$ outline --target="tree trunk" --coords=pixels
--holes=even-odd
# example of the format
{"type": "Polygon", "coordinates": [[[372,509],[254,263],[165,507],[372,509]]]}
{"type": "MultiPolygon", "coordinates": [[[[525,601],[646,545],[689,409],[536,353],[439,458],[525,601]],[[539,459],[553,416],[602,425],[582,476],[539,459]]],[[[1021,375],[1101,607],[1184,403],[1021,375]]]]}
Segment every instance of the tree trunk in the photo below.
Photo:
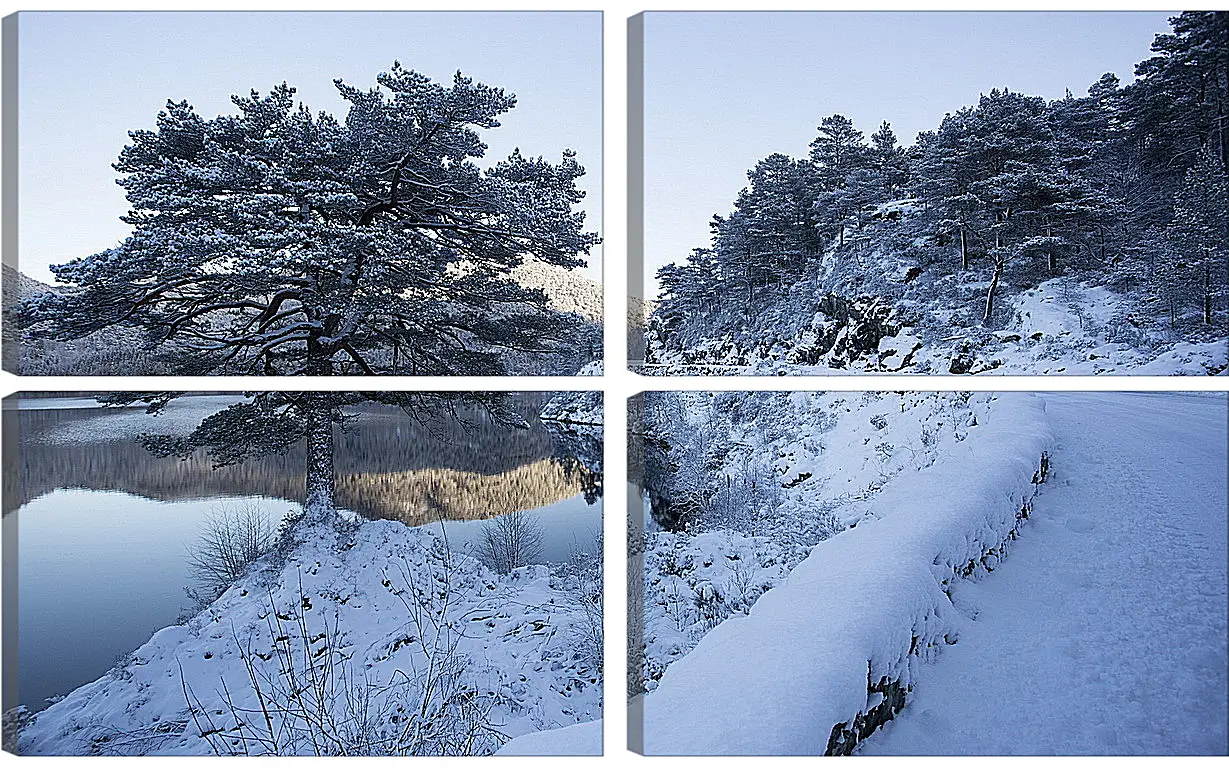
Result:
{"type": "Polygon", "coordinates": [[[1205,325],[1212,326],[1213,318],[1213,305],[1211,267],[1210,265],[1211,257],[1210,253],[1206,255],[1204,267],[1204,286],[1203,299],[1204,319],[1205,325]]]}
{"type": "MultiPolygon", "coordinates": [[[[1226,140],[1226,124],[1229,120],[1229,116],[1225,115],[1225,101],[1227,89],[1220,87],[1221,83],[1217,82],[1217,105],[1216,116],[1219,156],[1223,171],[1229,172],[1229,144],[1226,140]]],[[[1229,85],[1229,72],[1225,72],[1226,85],[1229,85]]]]}
{"type": "MultiPolygon", "coordinates": [[[[1055,274],[1057,271],[1057,257],[1052,244],[1049,244],[1047,248],[1048,262],[1048,270],[1051,275],[1055,274]]],[[[1047,238],[1053,238],[1052,226],[1047,220],[1047,238]]]]}
{"type": "Polygon", "coordinates": [[[993,310],[996,291],[1004,268],[1004,262],[996,259],[991,284],[987,293],[984,313],[982,321],[982,325],[988,325],[991,319],[993,310]]]}
{"type": "Polygon", "coordinates": [[[1218,133],[1220,148],[1220,158],[1222,165],[1222,171],[1229,172],[1229,142],[1226,141],[1226,123],[1229,122],[1229,117],[1223,113],[1224,107],[1218,102],[1218,112],[1217,116],[1218,128],[1218,133]]]}
{"type": "Polygon", "coordinates": [[[328,518],[334,514],[334,447],[332,409],[327,393],[316,393],[307,396],[306,411],[308,424],[307,435],[308,444],[306,474],[306,496],[305,511],[313,517],[328,518]]]}
{"type": "Polygon", "coordinates": [[[754,289],[750,265],[748,264],[744,271],[744,276],[747,287],[746,303],[744,309],[744,314],[749,318],[751,314],[751,308],[754,298],[754,289]]]}
{"type": "Polygon", "coordinates": [[[965,229],[961,227],[960,235],[961,266],[962,270],[969,270],[969,263],[967,241],[967,233],[965,229]]]}

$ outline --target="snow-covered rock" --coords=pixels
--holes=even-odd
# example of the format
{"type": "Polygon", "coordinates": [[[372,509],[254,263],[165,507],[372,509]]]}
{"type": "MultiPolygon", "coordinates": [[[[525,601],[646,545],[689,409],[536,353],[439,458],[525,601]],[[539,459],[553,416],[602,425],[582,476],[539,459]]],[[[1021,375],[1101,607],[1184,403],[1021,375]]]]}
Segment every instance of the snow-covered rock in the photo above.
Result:
{"type": "MultiPolygon", "coordinates": [[[[572,425],[603,425],[603,398],[601,392],[587,391],[577,392],[558,392],[542,407],[539,418],[548,421],[572,425]]],[[[595,376],[599,377],[603,375],[603,362],[599,360],[587,364],[576,373],[577,376],[595,376]]]]}
{"type": "MultiPolygon", "coordinates": [[[[1229,373],[1229,339],[1221,313],[1212,326],[1186,317],[1174,328],[1158,303],[1139,290],[1124,292],[1103,273],[1086,271],[1058,277],[1028,269],[998,286],[991,319],[982,319],[991,279],[983,267],[962,270],[952,264],[952,245],[940,246],[911,201],[892,201],[873,210],[857,246],[830,247],[810,271],[787,284],[758,294],[750,307],[741,301],[715,302],[701,314],[652,316],[646,326],[646,375],[807,375],[901,373],[925,374],[1084,375],[1113,374],[1176,375],[1213,375],[1229,373]]],[[[668,299],[657,307],[669,310],[668,299]]]]}

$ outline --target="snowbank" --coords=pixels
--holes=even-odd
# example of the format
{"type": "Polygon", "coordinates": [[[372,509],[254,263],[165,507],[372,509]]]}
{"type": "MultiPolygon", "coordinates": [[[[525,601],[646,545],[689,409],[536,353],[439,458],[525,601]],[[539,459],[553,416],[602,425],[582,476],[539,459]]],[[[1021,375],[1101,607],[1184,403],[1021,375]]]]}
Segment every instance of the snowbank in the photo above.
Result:
{"type": "Polygon", "coordinates": [[[920,671],[909,706],[858,748],[857,755],[1226,755],[1229,750],[1229,515],[1227,405],[1225,392],[1194,397],[1178,393],[1046,392],[1047,415],[1060,442],[1053,456],[1062,478],[1038,495],[1033,515],[1008,559],[992,577],[953,585],[955,607],[971,618],[958,643],[920,671]]]}
{"type": "Polygon", "coordinates": [[[938,462],[911,475],[900,475],[873,498],[868,519],[817,546],[781,585],[763,594],[747,616],[734,615],[706,634],[693,651],[670,666],[655,691],[643,697],[644,744],[632,745],[648,754],[795,754],[844,753],[902,706],[918,666],[945,644],[955,642],[960,620],[944,588],[952,581],[994,568],[1029,509],[1036,484],[1043,479],[1052,439],[1042,401],[1027,394],[1003,394],[964,441],[950,448],[938,462]]]}
{"type": "Polygon", "coordinates": [[[689,653],[708,631],[734,613],[747,613],[762,594],[782,582],[818,543],[866,518],[869,500],[898,476],[912,476],[968,437],[995,404],[988,393],[793,393],[648,393],[645,408],[654,413],[653,425],[671,445],[669,461],[679,466],[683,477],[694,476],[696,466],[706,478],[707,512],[689,519],[682,530],[647,532],[643,538],[643,561],[634,567],[643,574],[643,635],[636,644],[643,663],[637,665],[635,690],[652,691],[668,666],[689,653]]]}
{"type": "Polygon", "coordinates": [[[602,719],[560,728],[531,733],[515,738],[503,746],[495,755],[501,756],[527,756],[560,755],[577,756],[602,754],[602,719]]]}

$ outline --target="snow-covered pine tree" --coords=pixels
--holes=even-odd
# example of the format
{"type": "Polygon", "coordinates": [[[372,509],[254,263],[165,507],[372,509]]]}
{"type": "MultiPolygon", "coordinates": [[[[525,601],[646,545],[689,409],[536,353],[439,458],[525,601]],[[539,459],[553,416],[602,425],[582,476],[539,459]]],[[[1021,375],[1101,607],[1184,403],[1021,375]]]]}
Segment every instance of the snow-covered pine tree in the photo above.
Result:
{"type": "Polygon", "coordinates": [[[1202,153],[1196,163],[1186,174],[1184,182],[1175,199],[1173,221],[1168,230],[1171,257],[1177,261],[1166,272],[1181,284],[1169,287],[1198,305],[1205,325],[1213,326],[1216,309],[1229,291],[1229,181],[1216,155],[1209,151],[1202,153]]]}
{"type": "Polygon", "coordinates": [[[839,114],[834,114],[821,120],[817,136],[810,144],[810,156],[817,170],[822,188],[827,190],[841,186],[846,176],[853,171],[870,165],[871,156],[862,131],[856,129],[851,119],[839,114]]]}
{"type": "Polygon", "coordinates": [[[855,171],[868,170],[872,164],[872,151],[867,145],[862,131],[856,129],[850,119],[839,113],[821,119],[817,137],[810,144],[810,158],[815,167],[819,185],[813,207],[820,230],[843,246],[850,217],[857,213],[857,206],[861,201],[861,195],[846,193],[847,180],[855,171]]]}
{"type": "MultiPolygon", "coordinates": [[[[649,331],[659,343],[668,343],[675,334],[685,333],[691,323],[697,319],[708,316],[720,309],[721,302],[726,299],[721,290],[715,257],[712,249],[696,249],[683,264],[666,264],[656,273],[663,296],[671,297],[652,316],[649,331]]],[[[646,353],[652,350],[652,345],[646,353]]]]}
{"type": "Polygon", "coordinates": [[[809,162],[777,153],[760,160],[747,174],[750,185],[739,192],[732,215],[714,230],[718,237],[713,243],[719,259],[726,255],[748,260],[747,267],[761,279],[753,288],[771,284],[780,285],[802,273],[808,260],[818,251],[820,244],[812,216],[812,201],[817,181],[814,168],[809,162]]]}
{"type": "Polygon", "coordinates": [[[396,63],[367,91],[336,81],[350,108],[344,121],[295,103],[294,89],[284,84],[265,95],[232,98],[239,113],[205,120],[186,102],[169,102],[153,130],[135,130],[115,165],[131,206],[132,235],[115,248],[52,268],[58,279],[74,288],[38,297],[22,308],[25,322],[54,339],[74,340],[106,327],[140,328],[149,347],[162,351],[182,374],[333,375],[337,374],[504,375],[506,350],[542,354],[569,337],[571,322],[548,309],[545,293],[518,285],[508,272],[528,259],[568,268],[579,266],[599,237],[584,231],[577,178],[585,172],[569,150],[558,165],[517,152],[486,170],[474,163],[486,150],[477,130],[499,127],[499,116],[515,106],[515,96],[457,74],[448,88],[396,63]]]}
{"type": "Polygon", "coordinates": [[[1053,166],[1048,173],[1057,198],[1045,209],[1045,222],[1048,234],[1062,236],[1068,244],[1066,248],[1051,250],[1048,269],[1052,275],[1060,270],[1058,259],[1061,250],[1068,261],[1074,261],[1077,251],[1083,250],[1089,257],[1085,260],[1092,268],[1102,269],[1121,257],[1124,237],[1112,234],[1115,227],[1122,224],[1127,213],[1116,174],[1114,144],[1118,135],[1111,110],[1112,94],[1117,81],[1110,75],[1106,75],[1089,89],[1089,97],[1075,98],[1068,92],[1067,97],[1049,104],[1047,119],[1053,134],[1051,145],[1053,166]]]}
{"type": "Polygon", "coordinates": [[[818,195],[813,205],[822,222],[821,228],[835,239],[838,246],[845,246],[847,230],[861,226],[866,218],[867,209],[877,203],[885,202],[891,195],[884,175],[870,168],[858,168],[848,173],[841,185],[818,195]]]}
{"type": "Polygon", "coordinates": [[[1147,224],[1165,223],[1171,216],[1174,197],[1183,182],[1185,171],[1194,165],[1199,151],[1210,151],[1225,171],[1229,172],[1229,11],[1188,11],[1170,19],[1173,33],[1157,35],[1150,47],[1156,55],[1136,65],[1137,80],[1123,90],[1122,107],[1126,141],[1132,145],[1146,183],[1163,194],[1148,195],[1133,205],[1133,214],[1147,224]]]}
{"type": "Polygon", "coordinates": [[[912,194],[925,202],[936,220],[936,231],[950,238],[959,248],[961,269],[969,270],[974,247],[979,241],[979,232],[988,225],[981,202],[971,191],[971,187],[981,176],[974,157],[965,150],[971,131],[973,109],[966,107],[953,114],[945,115],[937,131],[921,133],[911,153],[913,160],[912,194]]]}
{"type": "MultiPolygon", "coordinates": [[[[24,324],[53,338],[71,341],[108,327],[134,327],[183,374],[345,375],[349,374],[504,375],[504,351],[545,352],[571,338],[572,320],[548,310],[545,293],[520,286],[509,271],[530,259],[566,268],[578,267],[599,237],[584,231],[576,180],[585,172],[569,150],[558,165],[515,153],[486,170],[474,163],[486,151],[477,130],[499,127],[498,117],[515,106],[515,97],[457,74],[448,88],[396,63],[368,91],[335,82],[350,109],[344,121],[295,103],[294,88],[281,84],[265,95],[231,98],[239,113],[205,120],[186,102],[170,102],[154,130],[133,131],[115,166],[132,208],[124,220],[134,231],[120,246],[52,268],[69,290],[35,296],[20,309],[24,324]]],[[[513,423],[498,394],[319,393],[265,393],[206,418],[188,438],[149,437],[148,447],[172,455],[205,447],[222,464],[285,449],[299,440],[307,440],[306,497],[310,510],[332,509],[333,433],[347,406],[370,400],[421,412],[428,401],[446,409],[470,401],[513,423]]],[[[149,402],[155,412],[174,394],[120,395],[120,400],[149,402]]]]}
{"type": "Polygon", "coordinates": [[[905,150],[897,144],[897,137],[888,121],[884,119],[877,132],[871,136],[871,154],[874,171],[879,174],[886,192],[890,196],[896,196],[905,186],[909,177],[909,165],[905,150]]]}
{"type": "Polygon", "coordinates": [[[1046,105],[1043,99],[997,89],[981,96],[977,107],[964,109],[944,119],[937,134],[919,140],[917,195],[928,201],[940,218],[939,226],[955,230],[959,240],[963,268],[971,263],[970,239],[978,239],[991,266],[991,282],[984,302],[983,323],[991,322],[996,294],[1007,266],[1026,254],[1046,254],[1051,265],[1055,264],[1054,251],[1066,242],[1054,232],[1053,220],[1063,199],[1062,176],[1054,161],[1053,134],[1046,121],[1046,105]]]}

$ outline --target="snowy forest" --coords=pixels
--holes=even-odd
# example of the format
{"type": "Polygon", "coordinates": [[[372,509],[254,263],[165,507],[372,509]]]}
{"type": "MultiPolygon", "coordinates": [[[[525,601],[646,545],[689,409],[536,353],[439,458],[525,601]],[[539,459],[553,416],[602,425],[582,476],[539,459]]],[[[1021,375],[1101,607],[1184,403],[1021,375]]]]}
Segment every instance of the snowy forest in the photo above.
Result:
{"type": "Polygon", "coordinates": [[[6,324],[20,329],[21,359],[5,362],[26,374],[325,375],[500,375],[515,373],[570,375],[601,356],[601,288],[568,272],[582,265],[600,237],[585,229],[577,180],[585,171],[569,149],[557,164],[516,151],[502,161],[480,165],[486,149],[479,132],[499,128],[501,115],[516,107],[515,95],[458,74],[445,85],[395,63],[367,89],[336,80],[336,90],[349,106],[343,118],[311,110],[285,82],[264,93],[231,97],[236,113],[205,119],[186,101],[168,101],[152,129],[133,130],[114,167],[131,207],[123,219],[133,233],[115,247],[52,267],[58,285],[45,286],[13,274],[4,276],[10,291],[19,291],[6,324]]]}
{"type": "Polygon", "coordinates": [[[710,244],[659,270],[660,293],[646,324],[645,371],[776,372],[1043,373],[1219,373],[1225,370],[1229,315],[1229,12],[1186,12],[1171,19],[1172,33],[1156,36],[1153,56],[1137,64],[1133,83],[1107,72],[1084,93],[1052,101],[1003,88],[991,89],[903,147],[887,119],[869,133],[838,113],[822,118],[805,157],[772,154],[756,163],[729,213],[712,217],[710,244]]]}

